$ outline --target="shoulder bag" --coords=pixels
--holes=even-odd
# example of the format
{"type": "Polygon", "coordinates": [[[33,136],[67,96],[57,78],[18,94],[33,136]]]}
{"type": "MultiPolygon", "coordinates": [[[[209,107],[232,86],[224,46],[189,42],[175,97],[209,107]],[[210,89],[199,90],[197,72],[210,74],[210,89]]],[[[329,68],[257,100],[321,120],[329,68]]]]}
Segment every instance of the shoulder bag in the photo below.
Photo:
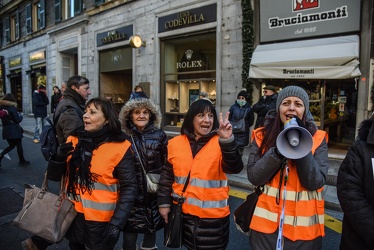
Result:
{"type": "Polygon", "coordinates": [[[33,234],[52,242],[58,242],[62,240],[66,232],[73,221],[77,213],[72,202],[69,200],[64,198],[64,178],[61,179],[61,186],[59,195],[48,192],[48,183],[47,174],[46,172],[41,189],[33,185],[25,184],[25,193],[23,207],[16,217],[13,221],[13,225],[33,234]]]}
{"type": "Polygon", "coordinates": [[[147,192],[150,193],[157,193],[158,189],[158,185],[160,177],[160,174],[151,173],[147,173],[145,169],[141,158],[135,143],[133,136],[131,134],[131,137],[134,147],[136,153],[138,157],[146,180],[147,186],[147,192]]]}
{"type": "Polygon", "coordinates": [[[24,131],[24,130],[22,126],[17,123],[16,123],[12,120],[10,119],[9,121],[17,126],[20,130],[23,135],[24,131]]]}
{"type": "Polygon", "coordinates": [[[245,111],[243,118],[237,121],[233,122],[231,122],[233,130],[234,133],[238,133],[245,132],[245,120],[248,108],[246,108],[245,111]]]}
{"type": "MultiPolygon", "coordinates": [[[[168,222],[169,223],[165,224],[164,231],[164,246],[170,248],[180,248],[182,247],[183,239],[183,222],[182,205],[184,201],[183,197],[176,199],[177,203],[173,203],[172,208],[171,206],[171,211],[168,216],[168,222]]],[[[189,182],[190,176],[190,171],[187,178],[182,191],[182,196],[185,191],[189,182]]]]}
{"type": "Polygon", "coordinates": [[[262,194],[263,190],[263,186],[258,186],[253,193],[249,194],[244,202],[235,210],[234,215],[234,221],[237,229],[244,234],[248,236],[249,236],[251,231],[249,227],[251,222],[252,217],[259,197],[262,194]]]}

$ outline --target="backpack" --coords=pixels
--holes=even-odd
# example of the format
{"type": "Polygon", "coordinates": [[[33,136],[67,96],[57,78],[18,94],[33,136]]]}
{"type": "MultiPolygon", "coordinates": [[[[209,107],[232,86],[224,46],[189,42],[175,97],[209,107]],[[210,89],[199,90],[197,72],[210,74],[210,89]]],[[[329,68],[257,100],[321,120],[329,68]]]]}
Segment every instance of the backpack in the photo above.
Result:
{"type": "Polygon", "coordinates": [[[41,152],[46,161],[49,161],[51,157],[57,153],[57,149],[59,145],[58,140],[57,134],[56,130],[54,126],[58,121],[59,117],[67,110],[70,108],[75,108],[73,109],[77,110],[76,108],[71,106],[67,106],[57,117],[54,117],[53,122],[47,117],[46,119],[47,123],[42,129],[42,132],[40,136],[41,152]]]}

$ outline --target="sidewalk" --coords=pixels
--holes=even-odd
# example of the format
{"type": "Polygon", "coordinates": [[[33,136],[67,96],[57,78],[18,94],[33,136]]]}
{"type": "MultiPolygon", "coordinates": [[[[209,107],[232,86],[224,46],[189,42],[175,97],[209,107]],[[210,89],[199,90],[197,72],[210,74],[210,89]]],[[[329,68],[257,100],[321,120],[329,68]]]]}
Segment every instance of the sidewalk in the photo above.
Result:
{"type": "MultiPolygon", "coordinates": [[[[327,183],[324,188],[325,200],[325,207],[333,210],[342,211],[336,194],[336,180],[339,168],[341,162],[344,157],[343,152],[333,150],[329,150],[329,162],[330,164],[328,172],[327,183]]],[[[247,180],[246,166],[248,158],[248,147],[246,147],[244,151],[243,157],[244,169],[238,174],[228,175],[230,186],[233,188],[237,188],[242,189],[249,192],[252,192],[254,186],[247,180]]],[[[25,136],[28,136],[32,138],[35,128],[35,121],[33,115],[24,115],[24,119],[21,123],[21,125],[24,129],[25,136]]]]}

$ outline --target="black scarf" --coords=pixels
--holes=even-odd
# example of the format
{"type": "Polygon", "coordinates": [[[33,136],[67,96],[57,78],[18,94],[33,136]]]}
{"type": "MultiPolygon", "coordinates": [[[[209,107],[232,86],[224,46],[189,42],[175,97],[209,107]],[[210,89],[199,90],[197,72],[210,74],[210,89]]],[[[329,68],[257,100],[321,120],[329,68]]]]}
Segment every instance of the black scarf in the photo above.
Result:
{"type": "Polygon", "coordinates": [[[108,138],[111,133],[109,125],[104,125],[103,128],[98,131],[92,132],[88,132],[81,129],[78,133],[78,143],[72,155],[69,166],[69,171],[67,193],[73,195],[74,199],[78,198],[77,197],[76,190],[79,190],[83,195],[87,190],[90,195],[94,188],[94,184],[97,180],[100,175],[91,172],[90,170],[91,166],[92,152],[102,143],[108,138]]]}

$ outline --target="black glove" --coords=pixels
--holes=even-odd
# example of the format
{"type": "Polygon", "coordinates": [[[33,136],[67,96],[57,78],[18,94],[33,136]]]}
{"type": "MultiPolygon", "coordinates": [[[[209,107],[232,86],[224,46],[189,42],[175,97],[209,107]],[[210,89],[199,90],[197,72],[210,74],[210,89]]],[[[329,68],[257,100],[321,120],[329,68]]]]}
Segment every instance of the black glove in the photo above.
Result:
{"type": "Polygon", "coordinates": [[[56,155],[55,160],[60,162],[65,161],[66,161],[67,157],[73,153],[74,149],[72,142],[67,142],[69,143],[63,143],[58,146],[56,155]]]}
{"type": "Polygon", "coordinates": [[[279,152],[279,151],[277,147],[275,147],[274,150],[274,152],[278,157],[283,158],[285,157],[279,152]]]}
{"type": "Polygon", "coordinates": [[[106,233],[104,241],[104,245],[107,246],[107,249],[113,249],[118,241],[120,236],[120,230],[117,226],[110,224],[108,224],[106,231],[106,233]]]}
{"type": "Polygon", "coordinates": [[[298,116],[294,116],[294,117],[296,120],[298,124],[298,126],[306,129],[306,127],[304,123],[298,116]]]}

